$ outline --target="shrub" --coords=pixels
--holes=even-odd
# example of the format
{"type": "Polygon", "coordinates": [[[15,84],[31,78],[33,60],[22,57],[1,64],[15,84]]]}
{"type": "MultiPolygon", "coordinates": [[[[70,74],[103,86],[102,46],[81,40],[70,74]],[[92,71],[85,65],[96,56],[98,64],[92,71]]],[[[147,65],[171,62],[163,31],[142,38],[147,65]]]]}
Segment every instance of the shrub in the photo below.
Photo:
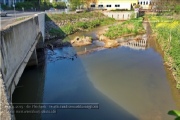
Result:
{"type": "Polygon", "coordinates": [[[49,32],[51,36],[64,37],[66,35],[60,28],[58,29],[52,28],[49,32]]]}
{"type": "MultiPolygon", "coordinates": [[[[180,22],[175,20],[170,22],[165,22],[169,20],[169,19],[162,17],[156,16],[152,16],[148,18],[151,20],[155,20],[160,21],[153,24],[151,23],[153,29],[156,33],[158,38],[158,42],[159,42],[161,47],[164,52],[164,58],[167,64],[168,63],[172,68],[172,70],[174,73],[176,80],[180,82],[180,48],[180,22]]],[[[180,87],[177,83],[177,88],[180,88],[180,87]]]]}
{"type": "Polygon", "coordinates": [[[16,9],[21,10],[22,10],[22,6],[24,9],[25,10],[32,10],[30,9],[35,7],[35,5],[31,2],[25,1],[27,2],[19,2],[15,4],[16,9]]]}
{"type": "Polygon", "coordinates": [[[126,34],[135,34],[135,35],[141,32],[145,31],[142,25],[142,18],[137,18],[139,19],[134,19],[128,20],[120,24],[109,27],[109,30],[105,33],[105,37],[106,36],[111,39],[112,39],[122,36],[126,34]]]}

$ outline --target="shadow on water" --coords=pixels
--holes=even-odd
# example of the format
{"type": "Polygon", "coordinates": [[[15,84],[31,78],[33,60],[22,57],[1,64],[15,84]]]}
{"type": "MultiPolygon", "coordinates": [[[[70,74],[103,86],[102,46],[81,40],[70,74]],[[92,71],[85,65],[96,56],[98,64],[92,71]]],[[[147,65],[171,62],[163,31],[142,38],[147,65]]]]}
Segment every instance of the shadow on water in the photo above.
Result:
{"type": "MultiPolygon", "coordinates": [[[[13,94],[13,97],[12,102],[15,103],[42,103],[43,101],[43,93],[44,89],[45,75],[46,65],[41,65],[43,66],[36,67],[26,68],[13,94]]],[[[41,115],[35,114],[15,114],[17,120],[23,120],[30,119],[32,120],[37,119],[41,119],[41,115]]],[[[33,110],[30,108],[31,109],[26,109],[24,108],[23,110],[33,110]]],[[[20,105],[14,105],[14,107],[18,106],[20,105]]],[[[17,110],[21,110],[23,109],[14,109],[17,110]]]]}
{"type": "MultiPolygon", "coordinates": [[[[68,47],[57,48],[53,51],[49,50],[46,51],[46,64],[42,67],[26,70],[21,79],[18,85],[19,86],[15,91],[13,95],[13,103],[43,103],[41,104],[50,103],[61,103],[99,103],[99,109],[58,109],[55,114],[20,114],[16,113],[17,120],[40,120],[91,120],[134,120],[138,119],[147,120],[151,119],[155,120],[164,119],[170,119],[166,112],[169,110],[175,108],[170,92],[161,56],[157,53],[153,47],[148,45],[150,41],[147,34],[144,40],[136,41],[131,41],[123,43],[120,47],[109,50],[107,49],[90,54],[80,55],[78,57],[77,53],[87,48],[88,50],[98,46],[86,46],[78,48],[68,47]]],[[[94,30],[88,34],[94,35],[94,30]]],[[[66,38],[70,39],[74,37],[73,35],[66,38]]],[[[39,109],[42,110],[49,110],[47,109],[39,109]]],[[[78,33],[74,35],[79,35],[78,33]]]]}
{"type": "MultiPolygon", "coordinates": [[[[80,119],[91,120],[95,119],[102,120],[134,120],[138,119],[123,108],[114,102],[97,90],[89,79],[87,75],[86,71],[83,66],[81,59],[77,55],[77,58],[71,59],[64,59],[56,61],[48,61],[48,58],[46,67],[37,68],[31,69],[26,70],[23,75],[18,85],[19,86],[15,91],[13,95],[13,103],[99,103],[99,109],[58,109],[56,114],[15,114],[17,120],[22,120],[20,119],[27,120],[40,120],[38,119],[45,120],[82,120],[80,119]]],[[[53,52],[57,52],[54,56],[62,55],[63,53],[67,53],[67,51],[72,51],[73,47],[68,47],[61,49],[57,49],[53,52]]]]}

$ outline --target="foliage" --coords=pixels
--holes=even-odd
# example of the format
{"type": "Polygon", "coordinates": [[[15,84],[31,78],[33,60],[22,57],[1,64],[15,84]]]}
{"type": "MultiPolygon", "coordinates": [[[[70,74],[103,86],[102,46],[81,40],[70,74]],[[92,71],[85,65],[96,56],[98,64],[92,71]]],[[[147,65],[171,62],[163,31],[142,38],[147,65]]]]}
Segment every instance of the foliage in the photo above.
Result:
{"type": "Polygon", "coordinates": [[[130,16],[131,19],[134,19],[136,15],[134,11],[130,16]]]}
{"type": "Polygon", "coordinates": [[[77,8],[79,8],[82,3],[81,0],[69,0],[71,9],[74,10],[77,8]]]}
{"type": "Polygon", "coordinates": [[[49,21],[53,20],[55,22],[60,22],[65,20],[74,21],[78,21],[83,18],[85,19],[94,18],[100,18],[105,17],[102,13],[96,12],[82,12],[84,13],[72,14],[48,14],[47,16],[47,20],[46,18],[47,22],[49,20],[49,21]],[[48,19],[49,17],[50,19],[48,19]]]}
{"type": "Polygon", "coordinates": [[[47,10],[51,8],[62,9],[66,8],[66,6],[65,2],[52,2],[54,3],[46,2],[42,2],[40,6],[41,10],[47,10]]]}
{"type": "Polygon", "coordinates": [[[17,2],[16,5],[16,9],[21,10],[22,10],[23,7],[25,11],[26,10],[34,10],[36,7],[36,9],[47,10],[51,8],[62,9],[64,9],[66,6],[65,2],[55,2],[51,3],[48,1],[40,2],[39,4],[39,1],[27,1],[23,2],[17,2]]]}
{"type": "Polygon", "coordinates": [[[46,16],[46,21],[52,20],[56,23],[58,23],[62,21],[67,20],[71,21],[72,20],[77,21],[77,22],[73,24],[70,21],[69,23],[65,25],[60,28],[56,29],[55,28],[50,30],[49,32],[50,34],[55,36],[62,37],[73,33],[80,30],[91,29],[97,27],[97,26],[106,25],[116,22],[115,21],[113,18],[106,17],[102,14],[96,13],[80,13],[78,14],[76,15],[78,16],[75,16],[71,14],[58,14],[50,15],[46,16]],[[82,17],[87,19],[89,20],[84,21],[80,21],[78,20],[83,18],[82,17]],[[87,18],[94,18],[96,19],[91,19],[91,20],[87,18]]]}
{"type": "Polygon", "coordinates": [[[108,31],[104,34],[106,36],[111,39],[113,39],[124,35],[131,34],[136,35],[136,34],[145,32],[143,27],[142,24],[142,18],[137,18],[139,19],[134,19],[128,20],[120,24],[109,27],[108,31]]]}
{"type": "Polygon", "coordinates": [[[28,1],[24,2],[20,2],[16,3],[15,7],[16,5],[16,9],[21,10],[22,10],[22,6],[24,9],[25,10],[29,10],[34,7],[34,6],[33,2],[29,2],[28,1]]]}
{"type": "MultiPolygon", "coordinates": [[[[152,27],[154,31],[157,35],[158,41],[159,42],[161,47],[164,52],[165,55],[164,56],[165,61],[170,67],[171,65],[171,70],[172,70],[176,80],[177,80],[177,83],[179,83],[180,81],[180,21],[178,20],[174,20],[170,19],[160,16],[149,16],[150,21],[154,21],[151,24],[152,27]]],[[[177,84],[177,88],[180,88],[179,84],[178,84],[177,84]]]]}
{"type": "Polygon", "coordinates": [[[170,115],[172,115],[176,117],[175,120],[180,120],[180,111],[174,110],[172,110],[167,113],[170,115]]]}
{"type": "Polygon", "coordinates": [[[130,11],[132,10],[124,9],[114,9],[112,10],[110,11],[130,11]]]}
{"type": "Polygon", "coordinates": [[[180,13],[180,5],[176,5],[175,7],[175,11],[176,13],[180,13]]]}
{"type": "Polygon", "coordinates": [[[179,4],[179,0],[172,0],[168,1],[164,1],[162,5],[162,2],[158,2],[157,0],[156,4],[156,9],[159,10],[169,10],[174,11],[175,6],[179,4]]]}
{"type": "Polygon", "coordinates": [[[66,25],[61,28],[63,32],[67,35],[74,33],[76,30],[74,26],[69,23],[69,24],[66,25]]]}
{"type": "Polygon", "coordinates": [[[1,8],[4,10],[6,10],[13,9],[13,8],[8,6],[8,5],[1,4],[1,8]]]}
{"type": "Polygon", "coordinates": [[[142,7],[138,4],[133,7],[135,8],[140,8],[142,7]]]}
{"type": "Polygon", "coordinates": [[[65,35],[65,33],[59,28],[60,29],[51,28],[53,29],[49,30],[50,35],[53,36],[64,37],[65,35]]]}
{"type": "Polygon", "coordinates": [[[90,3],[95,3],[98,1],[96,0],[69,0],[71,9],[74,10],[77,8],[79,8],[82,7],[80,8],[89,7],[90,3]]]}

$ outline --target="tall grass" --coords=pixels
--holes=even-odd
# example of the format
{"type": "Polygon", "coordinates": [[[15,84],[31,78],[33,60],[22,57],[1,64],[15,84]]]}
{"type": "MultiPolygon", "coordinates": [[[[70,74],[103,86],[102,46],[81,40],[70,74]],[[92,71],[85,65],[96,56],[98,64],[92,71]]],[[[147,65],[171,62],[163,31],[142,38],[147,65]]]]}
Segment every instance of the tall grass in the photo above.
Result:
{"type": "Polygon", "coordinates": [[[111,24],[115,22],[116,21],[112,18],[111,18],[105,17],[107,18],[94,19],[96,20],[81,22],[77,22],[73,24],[70,23],[70,22],[62,27],[57,29],[58,28],[53,28],[50,30],[49,31],[50,35],[56,36],[59,37],[63,37],[78,31],[85,30],[89,30],[98,26],[101,26],[111,24]]]}
{"type": "Polygon", "coordinates": [[[136,18],[138,19],[134,19],[128,20],[120,24],[109,27],[108,31],[104,34],[104,35],[111,39],[117,38],[122,36],[124,35],[131,34],[136,35],[136,34],[145,32],[145,31],[142,24],[142,18],[136,18]]]}
{"type": "Polygon", "coordinates": [[[152,21],[153,21],[151,24],[154,31],[155,34],[156,32],[158,42],[159,42],[161,47],[164,52],[164,59],[167,64],[171,67],[171,71],[172,70],[175,77],[175,78],[179,84],[177,84],[177,88],[179,88],[180,90],[180,20],[174,20],[170,19],[160,16],[149,16],[149,20],[152,21]],[[157,22],[153,22],[155,21],[157,21],[157,22]]]}

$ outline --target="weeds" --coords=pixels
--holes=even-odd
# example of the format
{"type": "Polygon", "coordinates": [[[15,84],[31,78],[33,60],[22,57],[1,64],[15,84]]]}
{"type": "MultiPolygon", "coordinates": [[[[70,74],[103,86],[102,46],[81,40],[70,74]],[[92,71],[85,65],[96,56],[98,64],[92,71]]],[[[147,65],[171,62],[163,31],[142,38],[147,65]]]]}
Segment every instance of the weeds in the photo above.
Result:
{"type": "Polygon", "coordinates": [[[114,39],[124,35],[130,34],[134,34],[135,35],[140,33],[145,32],[145,31],[142,24],[142,18],[137,18],[139,19],[134,19],[128,20],[120,24],[109,27],[109,30],[105,33],[105,37],[106,36],[111,39],[114,39]]]}
{"type": "MultiPolygon", "coordinates": [[[[180,84],[180,21],[178,20],[174,20],[163,17],[157,16],[149,16],[149,20],[152,21],[158,21],[156,22],[152,22],[151,25],[154,31],[157,35],[158,41],[159,42],[161,47],[164,52],[164,59],[167,64],[172,67],[170,69],[172,70],[176,80],[178,81],[176,82],[180,84]],[[163,22],[165,21],[170,21],[168,22],[163,22]]],[[[177,83],[177,88],[179,88],[180,90],[180,87],[177,83]]]]}

